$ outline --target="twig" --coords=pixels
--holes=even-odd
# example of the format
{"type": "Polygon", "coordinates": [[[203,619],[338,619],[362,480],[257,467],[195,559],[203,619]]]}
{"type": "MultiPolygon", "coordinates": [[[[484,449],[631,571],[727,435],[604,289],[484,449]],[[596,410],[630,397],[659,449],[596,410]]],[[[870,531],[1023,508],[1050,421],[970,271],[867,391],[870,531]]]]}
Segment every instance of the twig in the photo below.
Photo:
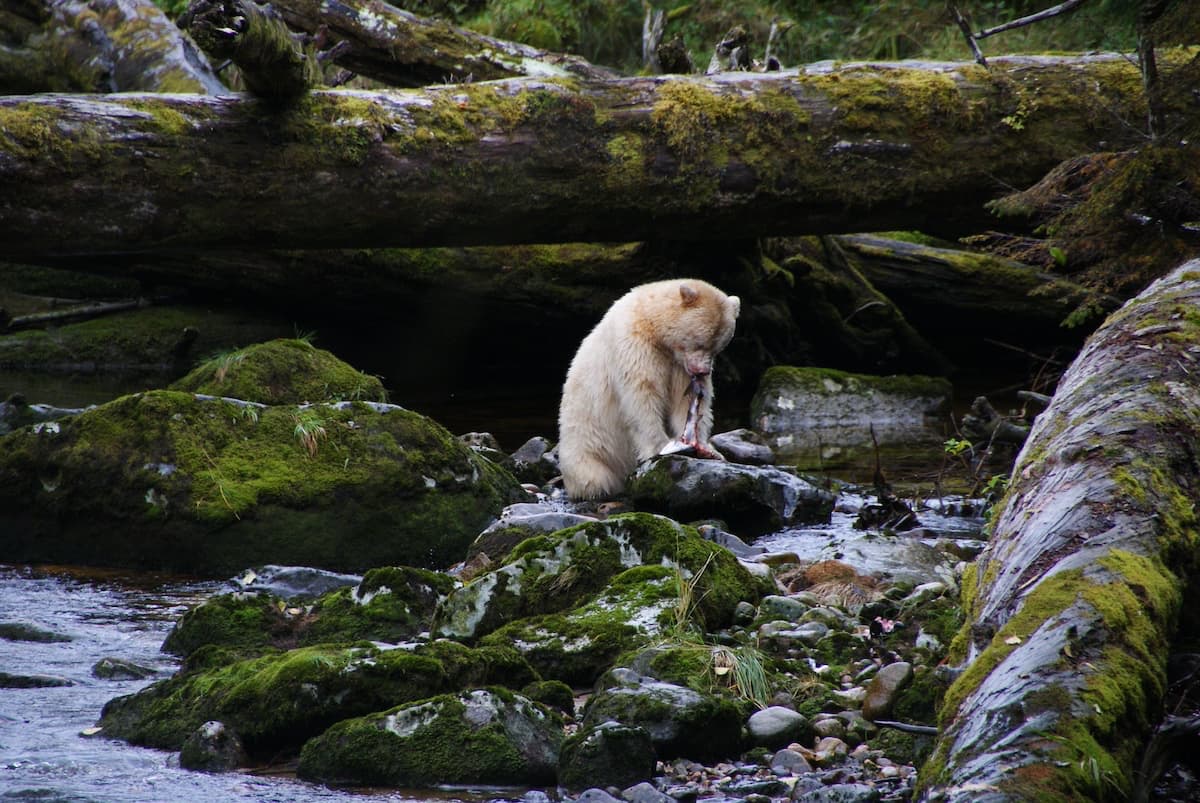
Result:
{"type": "Polygon", "coordinates": [[[874,724],[878,726],[887,727],[906,732],[911,733],[931,735],[937,735],[939,731],[937,727],[884,720],[874,720],[874,724]]]}
{"type": "Polygon", "coordinates": [[[954,18],[956,23],[962,32],[972,52],[977,63],[986,68],[988,67],[986,60],[978,44],[976,37],[972,32],[969,22],[956,6],[951,5],[950,10],[954,18]]]}
{"type": "Polygon", "coordinates": [[[1086,0],[1068,0],[1054,7],[978,32],[974,35],[974,39],[983,39],[999,33],[1021,27],[1073,11],[1086,0]]]}

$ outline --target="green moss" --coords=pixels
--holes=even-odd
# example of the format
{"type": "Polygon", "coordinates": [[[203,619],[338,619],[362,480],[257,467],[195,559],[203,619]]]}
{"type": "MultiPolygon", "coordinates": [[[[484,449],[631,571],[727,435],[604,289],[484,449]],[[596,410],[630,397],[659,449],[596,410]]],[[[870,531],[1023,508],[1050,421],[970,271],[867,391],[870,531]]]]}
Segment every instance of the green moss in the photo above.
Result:
{"type": "Polygon", "coordinates": [[[13,154],[20,159],[45,159],[60,167],[73,166],[97,161],[101,156],[103,147],[97,127],[72,125],[60,111],[43,103],[25,102],[0,108],[0,149],[13,154]]]}
{"type": "Polygon", "coordinates": [[[325,401],[386,401],[386,393],[379,378],[358,371],[329,353],[302,339],[277,339],[213,357],[173,384],[170,389],[228,397],[270,405],[325,401]]]}

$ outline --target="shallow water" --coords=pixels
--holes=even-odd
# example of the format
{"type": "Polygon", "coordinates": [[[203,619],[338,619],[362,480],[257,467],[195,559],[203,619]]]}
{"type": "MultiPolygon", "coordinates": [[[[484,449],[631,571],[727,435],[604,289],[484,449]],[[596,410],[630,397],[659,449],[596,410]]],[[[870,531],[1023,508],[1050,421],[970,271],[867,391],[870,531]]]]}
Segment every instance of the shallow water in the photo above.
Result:
{"type": "MultiPolygon", "coordinates": [[[[0,623],[17,622],[72,638],[69,642],[48,643],[0,640],[0,672],[16,675],[52,676],[70,681],[72,685],[52,688],[0,689],[0,800],[91,801],[98,803],[138,803],[196,801],[276,801],[292,803],[315,801],[470,801],[523,798],[521,791],[483,790],[430,791],[336,790],[275,774],[226,773],[208,774],[180,769],[178,754],[136,747],[100,736],[83,737],[82,732],[94,726],[104,704],[111,698],[136,691],[154,680],[128,681],[100,680],[91,675],[91,667],[103,657],[116,657],[158,670],[162,678],[175,671],[178,661],[158,649],[174,621],[191,605],[220,589],[221,584],[132,574],[0,566],[0,623]]],[[[529,803],[548,800],[540,791],[523,795],[529,803]]]]}

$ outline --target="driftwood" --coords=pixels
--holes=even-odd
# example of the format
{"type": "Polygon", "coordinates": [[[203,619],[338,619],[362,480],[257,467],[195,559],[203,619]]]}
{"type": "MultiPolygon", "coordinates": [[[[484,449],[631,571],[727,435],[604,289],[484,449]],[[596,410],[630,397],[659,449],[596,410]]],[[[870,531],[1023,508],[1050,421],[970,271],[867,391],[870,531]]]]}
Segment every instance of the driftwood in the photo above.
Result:
{"type": "Polygon", "coordinates": [[[967,658],[965,669],[948,691],[941,717],[943,732],[921,776],[921,801],[1125,800],[1138,797],[1156,779],[1135,777],[1147,738],[1161,716],[1168,657],[1188,580],[1197,568],[1197,519],[1193,502],[1200,480],[1200,342],[1200,261],[1191,261],[1155,283],[1113,315],[1091,338],[1062,380],[1050,406],[1037,418],[994,526],[990,547],[963,579],[969,629],[954,648],[967,658]]]}
{"type": "MultiPolygon", "coordinates": [[[[1135,67],[1120,57],[1024,57],[996,63],[990,73],[972,64],[816,65],[808,73],[725,73],[715,76],[644,77],[580,83],[526,79],[389,92],[337,91],[315,92],[283,112],[245,98],[131,95],[0,97],[0,234],[8,257],[199,249],[323,248],[673,239],[750,238],[772,234],[904,228],[951,234],[982,229],[983,203],[1010,185],[1029,184],[1066,156],[1136,139],[1143,101],[1135,67]]],[[[1190,104],[1171,113],[1195,117],[1200,109],[1190,104]]]]}
{"type": "Polygon", "coordinates": [[[226,91],[195,44],[179,30],[151,0],[13,0],[0,9],[0,94],[48,91],[108,92],[144,91],[218,94],[226,91]]]}

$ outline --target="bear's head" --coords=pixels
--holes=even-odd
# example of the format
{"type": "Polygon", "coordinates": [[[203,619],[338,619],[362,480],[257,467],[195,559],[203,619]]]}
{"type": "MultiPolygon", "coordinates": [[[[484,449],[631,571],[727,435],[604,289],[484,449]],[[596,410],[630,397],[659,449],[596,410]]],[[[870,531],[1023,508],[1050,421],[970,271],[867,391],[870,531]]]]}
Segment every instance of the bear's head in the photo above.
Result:
{"type": "Polygon", "coordinates": [[[672,309],[665,315],[658,333],[662,345],[671,351],[676,361],[693,377],[704,377],[712,372],[714,357],[726,347],[734,334],[736,319],[740,310],[740,299],[736,296],[729,296],[708,283],[697,280],[680,281],[674,296],[668,296],[672,309]]]}

